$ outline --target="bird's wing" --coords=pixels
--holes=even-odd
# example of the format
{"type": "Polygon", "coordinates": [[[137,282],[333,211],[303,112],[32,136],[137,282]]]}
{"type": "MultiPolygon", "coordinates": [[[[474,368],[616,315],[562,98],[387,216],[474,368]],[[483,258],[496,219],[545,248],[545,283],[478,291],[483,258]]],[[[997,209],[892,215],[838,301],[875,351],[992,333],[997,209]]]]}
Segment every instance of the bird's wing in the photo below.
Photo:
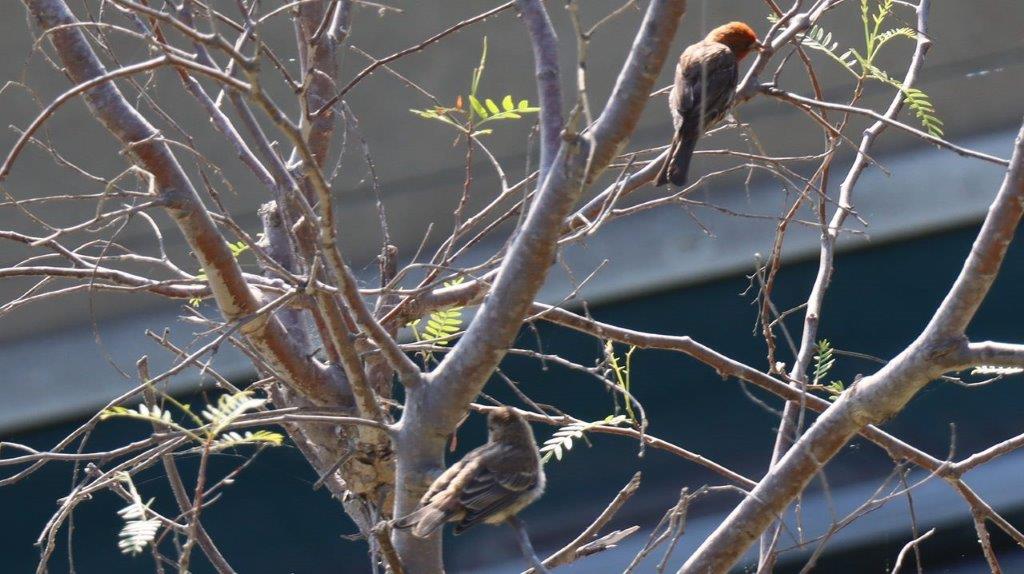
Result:
{"type": "Polygon", "coordinates": [[[690,47],[681,55],[677,73],[682,75],[683,82],[676,82],[682,89],[673,103],[681,116],[684,125],[690,122],[690,128],[695,128],[698,135],[709,129],[726,115],[738,81],[738,70],[736,58],[728,47],[717,43],[701,42],[690,47]],[[698,122],[697,127],[691,124],[698,122]]]}
{"type": "Polygon", "coordinates": [[[423,496],[420,501],[421,506],[429,503],[439,494],[444,492],[452,481],[463,471],[467,459],[464,458],[451,466],[447,469],[433,481],[428,490],[423,496]]]}
{"type": "Polygon", "coordinates": [[[724,117],[728,110],[738,79],[737,61],[731,50],[723,44],[703,41],[690,46],[681,54],[676,70],[674,84],[669,97],[675,131],[668,155],[655,181],[657,187],[670,181],[680,187],[686,183],[689,166],[698,138],[724,117]]]}
{"type": "Polygon", "coordinates": [[[413,535],[426,538],[446,522],[453,519],[458,520],[461,512],[461,507],[457,498],[457,494],[464,484],[471,482],[480,464],[480,457],[470,456],[488,447],[485,445],[467,454],[464,458],[451,466],[435,479],[428,490],[421,499],[417,510],[392,522],[392,527],[397,529],[412,528],[413,535]]]}
{"type": "Polygon", "coordinates": [[[465,515],[456,526],[454,532],[457,534],[499,512],[520,500],[523,495],[537,485],[538,473],[534,471],[518,472],[493,468],[492,465],[482,464],[460,493],[459,504],[465,511],[465,515]]]}

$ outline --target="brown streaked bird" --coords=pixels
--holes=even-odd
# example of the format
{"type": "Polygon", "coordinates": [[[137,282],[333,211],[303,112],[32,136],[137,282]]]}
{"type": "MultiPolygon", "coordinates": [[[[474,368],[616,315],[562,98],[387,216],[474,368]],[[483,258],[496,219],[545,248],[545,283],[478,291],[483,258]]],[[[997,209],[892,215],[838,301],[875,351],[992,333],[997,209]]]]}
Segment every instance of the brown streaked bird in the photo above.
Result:
{"type": "Polygon", "coordinates": [[[674,82],[669,98],[670,107],[675,132],[670,147],[670,152],[657,177],[655,185],[660,186],[670,181],[677,186],[685,185],[690,162],[697,142],[701,135],[718,123],[728,112],[738,81],[738,63],[752,50],[759,50],[761,46],[753,29],[743,22],[731,22],[714,29],[701,41],[686,48],[680,57],[676,68],[674,82]]]}
{"type": "Polygon", "coordinates": [[[499,524],[518,513],[542,494],[545,486],[545,477],[533,433],[527,421],[510,407],[501,407],[490,412],[488,416],[488,442],[471,451],[437,478],[420,501],[420,507],[410,514],[394,521],[394,528],[412,528],[412,535],[423,538],[428,537],[446,522],[455,522],[454,534],[458,534],[478,523],[499,524]]]}

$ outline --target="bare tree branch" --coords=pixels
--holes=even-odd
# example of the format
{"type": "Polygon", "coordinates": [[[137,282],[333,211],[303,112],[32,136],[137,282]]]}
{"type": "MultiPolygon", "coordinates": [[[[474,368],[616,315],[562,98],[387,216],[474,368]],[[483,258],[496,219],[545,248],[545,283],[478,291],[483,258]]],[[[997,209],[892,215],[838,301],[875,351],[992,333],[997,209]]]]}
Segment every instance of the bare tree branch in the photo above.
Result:
{"type": "MultiPolygon", "coordinates": [[[[506,352],[526,316],[554,258],[562,225],[582,191],[586,171],[594,172],[591,147],[601,147],[607,155],[597,172],[601,171],[614,153],[633,131],[663,62],[685,4],[683,0],[657,0],[651,3],[615,90],[593,134],[585,140],[575,133],[575,125],[570,121],[558,153],[494,280],[493,287],[463,336],[432,373],[425,376],[423,384],[409,389],[404,413],[398,424],[400,455],[397,468],[396,516],[410,513],[429,482],[429,471],[441,466],[444,442],[506,352]]],[[[395,545],[401,555],[409,558],[405,566],[412,572],[434,572],[440,569],[439,539],[421,540],[404,531],[395,532],[395,545]]]]}
{"type": "Polygon", "coordinates": [[[646,105],[654,83],[661,71],[677,27],[686,9],[686,1],[655,1],[649,6],[625,63],[618,77],[607,105],[589,132],[593,142],[587,178],[588,183],[595,181],[627,143],[646,105]]]}
{"type": "Polygon", "coordinates": [[[540,111],[540,153],[538,187],[542,185],[557,152],[561,141],[560,135],[564,124],[558,56],[557,38],[546,9],[541,0],[517,0],[517,5],[530,35],[535,63],[535,72],[538,88],[540,111]]]}
{"type": "Polygon", "coordinates": [[[832,407],[821,416],[759,484],[685,563],[679,573],[725,572],[740,558],[749,546],[802,490],[807,483],[832,456],[853,436],[865,426],[882,421],[896,413],[924,386],[949,368],[950,360],[966,343],[963,333],[994,281],[1024,209],[1024,126],[1015,141],[1013,155],[1004,180],[959,276],[943,302],[918,339],[876,373],[864,378],[840,397],[832,407]]]}
{"type": "MultiPolygon", "coordinates": [[[[821,231],[818,272],[807,299],[800,347],[789,375],[795,384],[807,386],[807,370],[817,347],[818,327],[824,299],[833,274],[836,242],[846,219],[853,209],[853,193],[860,176],[868,165],[869,153],[875,141],[884,130],[888,124],[880,119],[864,131],[855,159],[839,189],[838,205],[826,228],[821,231]]],[[[921,0],[917,10],[917,39],[914,53],[902,84],[906,90],[914,86],[931,44],[928,27],[930,12],[930,0],[921,0]]],[[[769,467],[774,467],[789,448],[799,432],[800,414],[804,407],[803,403],[787,402],[784,407],[769,467]]],[[[883,117],[893,119],[897,117],[905,102],[905,91],[898,90],[883,117]]],[[[774,545],[762,540],[759,561],[761,567],[770,562],[774,545]]],[[[824,223],[825,206],[821,197],[821,218],[824,223]]],[[[777,540],[778,536],[774,535],[771,540],[777,540]]]]}
{"type": "MultiPolygon", "coordinates": [[[[157,130],[130,104],[112,82],[106,81],[84,93],[84,97],[98,118],[145,170],[154,176],[156,195],[176,222],[203,266],[218,305],[228,319],[235,319],[254,313],[259,307],[226,243],[203,206],[191,183],[167,145],[158,136],[157,130]]],[[[275,369],[287,376],[289,384],[321,404],[337,404],[345,399],[341,390],[324,369],[294,351],[294,344],[274,317],[265,317],[244,325],[242,332],[274,365],[275,369]]],[[[67,72],[78,85],[106,75],[105,71],[80,29],[64,27],[54,31],[51,37],[67,72]]],[[[62,0],[25,0],[34,18],[44,30],[74,24],[77,20],[62,0]]]]}
{"type": "Polygon", "coordinates": [[[532,571],[542,574],[550,574],[542,563],[534,550],[524,523],[521,519],[513,515],[505,521],[515,530],[518,543],[522,553],[529,563],[533,566],[532,571]]]}
{"type": "Polygon", "coordinates": [[[902,567],[903,563],[910,551],[917,548],[919,544],[934,534],[937,529],[934,528],[908,542],[901,550],[893,567],[890,574],[898,574],[902,567]]]}
{"type": "Polygon", "coordinates": [[[982,366],[989,366],[1013,368],[1024,368],[1024,345],[987,341],[976,343],[969,343],[955,360],[957,365],[952,368],[956,370],[982,366]]]}
{"type": "MultiPolygon", "coordinates": [[[[928,46],[928,0],[859,5],[876,31],[865,30],[869,65],[877,47],[896,37],[914,38],[917,46],[901,84],[882,71],[859,74],[850,99],[832,103],[805,48],[825,32],[816,23],[844,0],[793,0],[786,9],[764,0],[774,18],[761,51],[733,97],[737,103],[765,94],[808,115],[824,135],[821,149],[801,155],[772,155],[751,123],[728,124],[751,148],[701,151],[730,165],[702,174],[685,188],[666,191],[647,187],[661,163],[662,149],[625,150],[661,72],[686,5],[685,0],[624,1],[586,26],[588,4],[567,3],[574,38],[560,45],[544,1],[511,0],[441,29],[440,33],[406,46],[379,60],[353,46],[370,64],[345,75],[341,66],[355,11],[402,12],[367,0],[297,0],[266,10],[261,2],[110,0],[110,6],[77,19],[65,0],[22,0],[41,31],[31,49],[70,81],[71,88],[44,102],[29,83],[11,81],[39,106],[0,167],[1,206],[41,231],[0,230],[18,260],[0,267],[0,277],[16,294],[0,304],[0,315],[72,295],[189,299],[182,312],[192,331],[189,343],[172,342],[171,329],[146,334],[170,354],[170,366],[152,377],[140,361],[142,384],[118,397],[47,451],[5,442],[0,486],[24,481],[50,461],[76,464],[72,488],[42,530],[39,572],[49,567],[61,530],[74,537],[73,512],[104,489],[128,501],[139,500],[131,476],[162,463],[179,514],[151,514],[160,532],[150,545],[155,570],[186,569],[200,548],[220,573],[232,572],[199,517],[254,459],[249,457],[225,475],[207,462],[218,449],[251,441],[259,450],[282,439],[278,433],[241,431],[271,425],[283,428],[319,478],[359,528],[375,571],[439,574],[445,570],[440,533],[424,539],[389,529],[389,518],[410,512],[444,466],[444,455],[466,417],[494,409],[475,402],[495,373],[528,411],[526,421],[558,427],[548,444],[589,433],[611,434],[715,473],[729,484],[684,491],[627,569],[631,571],[664,542],[663,571],[684,535],[687,508],[708,492],[735,491],[742,501],[680,570],[697,574],[728,571],[757,537],[764,536],[759,571],[773,568],[779,531],[765,533],[813,481],[830,458],[857,433],[885,451],[900,477],[911,463],[926,472],[921,481],[884,496],[890,478],[856,511],[833,519],[823,536],[797,526],[795,547],[817,546],[805,569],[810,570],[838,531],[922,482],[939,478],[961,497],[991,570],[1000,570],[988,529],[999,529],[1024,548],[1024,534],[968,485],[974,470],[1024,446],[1024,433],[944,461],[876,427],[935,377],[968,387],[993,383],[1024,370],[1024,344],[968,340],[964,332],[991,287],[1024,211],[1024,126],[1009,161],[950,143],[898,120],[908,94],[920,116],[926,97],[914,87],[928,46]],[[1010,167],[960,276],[919,337],[879,370],[844,390],[808,380],[838,240],[850,215],[868,224],[854,209],[855,187],[872,164],[871,144],[890,126],[956,153],[1010,167]],[[757,270],[759,324],[768,347],[768,368],[747,365],[688,336],[644,332],[594,320],[587,311],[566,311],[604,264],[580,276],[563,250],[607,229],[608,222],[662,206],[708,207],[728,217],[758,218],[778,225],[768,265],[757,270]],[[723,376],[759,387],[787,403],[772,465],[759,483],[693,450],[646,433],[647,417],[614,350],[620,345],[685,354],[723,376]],[[461,30],[517,7],[531,48],[539,106],[539,169],[517,180],[473,130],[473,113],[458,101],[452,108],[390,64],[452,39],[461,30]],[[381,170],[347,96],[368,77],[381,69],[434,106],[420,116],[446,124],[465,140],[464,183],[447,236],[435,237],[439,222],[430,220],[420,246],[406,263],[405,229],[391,237],[381,170]],[[510,379],[502,363],[508,355],[585,375],[626,401],[631,416],[588,422],[571,405],[539,403],[527,383],[510,379]],[[50,130],[59,110],[78,98],[113,135],[131,166],[114,176],[74,163],[50,130]],[[644,13],[606,105],[591,118],[587,55],[596,30],[633,8],[644,13]],[[366,262],[341,249],[339,224],[351,216],[354,147],[365,164],[383,238],[378,278],[356,277],[366,262]],[[795,222],[820,234],[819,270],[805,304],[782,310],[772,298],[787,231],[795,222]],[[779,214],[747,213],[692,194],[739,172],[770,174],[787,191],[779,214]],[[157,386],[187,372],[228,393],[213,408],[239,399],[248,403],[236,417],[164,417],[173,397],[157,398],[157,386]],[[29,145],[96,190],[63,188],[17,196],[7,189],[28,159],[29,145]],[[149,423],[151,437],[99,453],[85,443],[101,420],[121,415],[149,423]],[[593,364],[543,350],[537,319],[606,346],[593,364]],[[244,384],[216,371],[217,353],[229,344],[248,360],[260,380],[244,384]],[[562,265],[574,286],[555,307],[534,302],[555,260],[562,265]],[[579,70],[569,114],[559,75],[559,50],[575,43],[579,70]],[[865,83],[882,77],[897,93],[878,111],[862,104],[865,83]],[[476,149],[501,180],[498,192],[476,198],[476,149]],[[832,165],[846,143],[858,152],[835,197],[830,197],[832,165]],[[208,152],[214,129],[243,164],[221,167],[208,152]],[[892,7],[917,10],[917,27],[881,31],[892,7]],[[194,496],[180,475],[174,457],[199,454],[194,496]],[[814,97],[785,86],[797,54],[814,97]],[[196,100],[204,127],[176,109],[183,90],[196,100]],[[781,330],[795,359],[788,371],[776,360],[776,335],[781,330]],[[255,177],[267,198],[228,198],[255,177]],[[431,330],[412,328],[416,343],[398,343],[402,327],[421,317],[431,330]],[[159,215],[168,215],[186,243],[167,241],[159,215]],[[526,325],[538,334],[537,350],[514,345],[526,325]],[[803,312],[802,336],[791,336],[783,323],[803,312]],[[869,130],[851,140],[858,115],[871,119],[869,130]],[[283,23],[294,27],[293,43],[274,38],[283,23]],[[246,229],[257,204],[262,237],[246,229]],[[468,326],[456,307],[479,306],[468,326]],[[973,369],[962,381],[945,373],[973,369]],[[213,297],[217,309],[191,300],[213,297]],[[252,255],[260,270],[244,272],[252,255]],[[164,94],[168,76],[177,92],[164,94]]],[[[639,487],[639,472],[586,528],[562,549],[541,562],[521,526],[519,540],[533,571],[543,571],[613,547],[640,527],[601,533],[639,487]]],[[[924,549],[912,507],[910,541],[896,559],[896,570],[924,549]]],[[[773,412],[775,406],[748,392],[750,399],[773,412]]]]}
{"type": "Polygon", "coordinates": [[[816,100],[781,90],[772,86],[762,86],[761,91],[767,95],[804,106],[816,107],[863,115],[897,128],[940,147],[948,149],[964,157],[971,157],[998,165],[1005,166],[1010,165],[1008,160],[966,148],[952,143],[894,119],[886,114],[881,114],[870,109],[816,100]]]}
{"type": "MultiPolygon", "coordinates": [[[[580,548],[593,542],[600,532],[630,498],[636,493],[640,486],[641,472],[636,472],[630,480],[616,495],[613,499],[601,513],[583,532],[567,545],[544,560],[543,565],[550,568],[556,567],[571,563],[582,557],[579,552],[580,548]]],[[[536,570],[528,570],[523,574],[533,574],[536,570]]]]}

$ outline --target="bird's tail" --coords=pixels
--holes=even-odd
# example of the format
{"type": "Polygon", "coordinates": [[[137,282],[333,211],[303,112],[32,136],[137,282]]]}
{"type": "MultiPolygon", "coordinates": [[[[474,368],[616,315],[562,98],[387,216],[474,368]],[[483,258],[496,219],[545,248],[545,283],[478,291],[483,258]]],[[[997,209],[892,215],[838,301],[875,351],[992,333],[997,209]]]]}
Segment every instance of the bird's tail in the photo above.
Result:
{"type": "Polygon", "coordinates": [[[446,522],[450,515],[444,511],[429,505],[427,505],[405,516],[392,521],[392,528],[399,529],[404,529],[411,528],[414,536],[421,538],[427,538],[446,522]]]}
{"type": "Polygon", "coordinates": [[[698,139],[697,134],[691,134],[684,127],[678,131],[673,138],[668,155],[655,181],[655,186],[661,186],[668,182],[680,187],[686,184],[690,162],[698,139]]]}

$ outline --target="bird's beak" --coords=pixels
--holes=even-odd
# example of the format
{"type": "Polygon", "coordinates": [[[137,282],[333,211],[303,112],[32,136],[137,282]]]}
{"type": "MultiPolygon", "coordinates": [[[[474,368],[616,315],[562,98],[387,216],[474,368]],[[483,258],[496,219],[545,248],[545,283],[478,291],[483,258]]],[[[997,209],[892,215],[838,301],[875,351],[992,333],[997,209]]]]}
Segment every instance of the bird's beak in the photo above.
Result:
{"type": "Polygon", "coordinates": [[[760,53],[760,52],[764,52],[766,48],[766,46],[759,41],[755,41],[752,45],[752,49],[760,53]]]}

